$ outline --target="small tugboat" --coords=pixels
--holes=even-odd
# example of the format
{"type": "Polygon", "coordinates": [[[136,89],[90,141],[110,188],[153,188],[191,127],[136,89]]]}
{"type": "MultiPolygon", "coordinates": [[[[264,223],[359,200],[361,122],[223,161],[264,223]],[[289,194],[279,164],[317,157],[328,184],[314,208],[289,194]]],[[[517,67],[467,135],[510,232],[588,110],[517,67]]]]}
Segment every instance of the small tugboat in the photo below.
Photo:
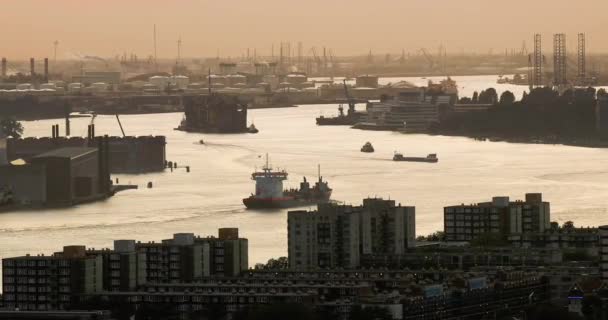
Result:
{"type": "Polygon", "coordinates": [[[363,146],[362,145],[361,152],[369,153],[373,153],[375,151],[374,148],[370,142],[366,142],[363,146]]]}
{"type": "Polygon", "coordinates": [[[393,157],[393,161],[399,161],[418,162],[437,163],[438,159],[436,154],[430,154],[425,157],[404,157],[403,154],[399,153],[396,152],[393,157]]]}
{"type": "Polygon", "coordinates": [[[247,132],[250,133],[254,134],[259,132],[259,131],[255,126],[253,123],[248,127],[247,132]]]}
{"type": "Polygon", "coordinates": [[[266,163],[262,170],[253,173],[251,179],[256,182],[256,192],[247,198],[243,199],[243,204],[249,209],[269,209],[288,208],[311,205],[329,202],[331,197],[332,189],[328,186],[328,182],[324,181],[320,175],[320,166],[319,169],[319,179],[312,188],[306,178],[300,184],[300,189],[293,189],[283,190],[283,181],[287,179],[288,174],[284,170],[280,171],[273,171],[268,162],[268,156],[266,156],[266,163]]]}

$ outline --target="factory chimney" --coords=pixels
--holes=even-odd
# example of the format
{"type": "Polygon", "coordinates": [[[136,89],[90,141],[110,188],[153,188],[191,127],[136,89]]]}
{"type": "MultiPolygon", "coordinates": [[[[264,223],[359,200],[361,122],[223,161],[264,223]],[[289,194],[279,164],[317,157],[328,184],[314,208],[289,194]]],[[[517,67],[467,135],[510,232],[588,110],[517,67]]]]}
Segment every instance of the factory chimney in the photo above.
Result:
{"type": "Polygon", "coordinates": [[[44,60],[44,78],[45,82],[48,82],[49,78],[49,60],[50,59],[46,58],[44,60]]]}
{"type": "Polygon", "coordinates": [[[7,74],[7,60],[6,58],[2,58],[1,67],[1,75],[0,73],[1,78],[6,78],[7,74]]]}
{"type": "Polygon", "coordinates": [[[32,77],[35,76],[35,60],[34,58],[30,58],[30,73],[32,77]]]}

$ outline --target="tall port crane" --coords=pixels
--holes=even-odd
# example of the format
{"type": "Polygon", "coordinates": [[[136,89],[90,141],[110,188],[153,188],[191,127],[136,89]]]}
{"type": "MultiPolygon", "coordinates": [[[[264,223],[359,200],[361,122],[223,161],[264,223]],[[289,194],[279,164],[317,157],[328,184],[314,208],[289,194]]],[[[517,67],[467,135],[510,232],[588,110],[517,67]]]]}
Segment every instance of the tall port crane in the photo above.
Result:
{"type": "MultiPolygon", "coordinates": [[[[348,88],[346,83],[346,79],[343,80],[343,85],[345,94],[349,107],[347,114],[349,116],[353,115],[355,111],[355,103],[348,91],[348,88]]],[[[343,112],[344,111],[340,110],[340,113],[343,114],[343,112]]]]}
{"type": "Polygon", "coordinates": [[[429,69],[432,70],[435,66],[435,61],[431,54],[429,53],[427,49],[423,48],[421,48],[420,51],[424,57],[425,57],[429,64],[429,69]]]}

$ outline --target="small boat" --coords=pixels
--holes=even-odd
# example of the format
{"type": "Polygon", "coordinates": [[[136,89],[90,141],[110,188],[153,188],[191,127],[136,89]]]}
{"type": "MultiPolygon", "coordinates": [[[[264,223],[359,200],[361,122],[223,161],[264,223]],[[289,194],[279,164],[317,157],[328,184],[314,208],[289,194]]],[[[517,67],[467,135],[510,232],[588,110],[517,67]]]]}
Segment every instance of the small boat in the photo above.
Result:
{"type": "Polygon", "coordinates": [[[203,139],[202,139],[198,142],[202,145],[206,144],[205,143],[203,139]]]}
{"type": "Polygon", "coordinates": [[[366,142],[363,146],[362,145],[361,152],[369,153],[373,153],[375,151],[374,148],[370,142],[366,142]]]}
{"type": "Polygon", "coordinates": [[[393,161],[398,161],[419,162],[436,163],[438,162],[438,158],[436,154],[429,154],[425,157],[407,157],[403,156],[403,154],[395,152],[394,157],[393,156],[393,161]]]}
{"type": "Polygon", "coordinates": [[[259,131],[255,126],[253,123],[248,127],[247,132],[250,133],[254,133],[254,134],[259,132],[259,131]]]}

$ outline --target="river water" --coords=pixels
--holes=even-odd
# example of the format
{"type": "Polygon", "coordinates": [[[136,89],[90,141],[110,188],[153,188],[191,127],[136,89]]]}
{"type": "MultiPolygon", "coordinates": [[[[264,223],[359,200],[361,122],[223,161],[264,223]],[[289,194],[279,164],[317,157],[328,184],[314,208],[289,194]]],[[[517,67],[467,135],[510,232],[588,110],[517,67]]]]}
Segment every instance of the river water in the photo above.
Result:
{"type": "MultiPolygon", "coordinates": [[[[190,174],[181,169],[176,171],[141,175],[118,175],[120,182],[140,184],[141,189],[122,192],[106,201],[57,210],[27,211],[0,214],[0,258],[31,253],[51,253],[71,244],[81,244],[97,248],[111,246],[114,239],[160,240],[178,232],[193,232],[202,236],[215,235],[219,227],[239,227],[241,236],[249,239],[250,265],[287,254],[286,210],[267,212],[245,210],[240,200],[255,190],[249,175],[263,164],[263,154],[269,153],[273,167],[285,168],[290,174],[286,186],[297,186],[302,177],[316,179],[317,164],[321,165],[323,176],[334,190],[334,199],[358,205],[364,197],[381,197],[394,199],[404,205],[416,205],[417,234],[426,234],[442,229],[442,208],[447,205],[485,201],[494,196],[503,195],[522,200],[526,192],[542,192],[545,200],[551,202],[553,221],[573,220],[577,226],[608,224],[608,150],[554,145],[516,144],[501,142],[481,142],[466,138],[354,130],[347,127],[317,127],[314,118],[322,113],[328,115],[338,113],[334,105],[310,105],[297,108],[250,110],[249,117],[261,131],[257,134],[218,135],[186,133],[173,130],[181,120],[182,113],[122,116],[121,120],[128,135],[167,135],[167,159],[192,167],[190,174]],[[417,157],[436,152],[440,160],[438,164],[391,162],[394,150],[417,157]],[[367,141],[371,141],[377,151],[372,154],[361,153],[359,149],[367,141]],[[145,184],[152,181],[155,188],[147,189],[145,184]],[[206,145],[198,144],[201,139],[205,139],[206,145]]],[[[455,77],[464,94],[491,86],[504,90],[506,85],[495,85],[495,77],[455,77]]],[[[95,121],[97,134],[120,135],[120,130],[115,117],[99,115],[95,121]]],[[[47,136],[53,123],[64,124],[57,120],[24,122],[26,136],[47,136]]],[[[81,118],[72,120],[72,134],[85,136],[89,118],[81,118]]],[[[407,79],[424,85],[427,79],[407,79]]]]}

